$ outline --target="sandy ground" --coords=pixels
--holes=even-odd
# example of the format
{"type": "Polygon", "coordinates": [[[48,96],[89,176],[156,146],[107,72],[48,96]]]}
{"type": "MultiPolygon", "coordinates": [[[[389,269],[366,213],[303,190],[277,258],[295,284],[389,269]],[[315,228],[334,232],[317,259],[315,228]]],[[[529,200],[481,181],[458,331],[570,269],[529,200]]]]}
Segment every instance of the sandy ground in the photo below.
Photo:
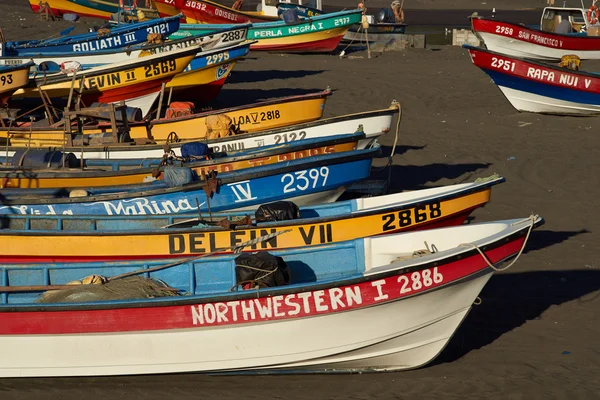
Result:
{"type": "MultiPolygon", "coordinates": [[[[209,376],[193,374],[167,376],[70,379],[0,379],[0,399],[186,399],[263,399],[267,398],[348,399],[402,398],[435,399],[475,398],[482,399],[595,399],[600,394],[600,322],[597,311],[600,307],[600,254],[598,250],[600,218],[600,147],[598,137],[600,119],[560,117],[517,113],[485,74],[472,65],[466,52],[460,48],[441,47],[388,53],[368,59],[365,52],[352,52],[353,60],[330,56],[277,55],[253,53],[236,67],[219,100],[224,103],[301,93],[330,87],[337,92],[327,101],[326,117],[387,106],[394,98],[402,103],[403,111],[398,148],[393,158],[391,187],[395,192],[462,182],[497,173],[507,177],[507,182],[493,189],[492,203],[474,213],[474,222],[523,217],[535,212],[546,218],[546,224],[532,234],[527,250],[513,268],[492,278],[481,294],[482,304],[475,307],[446,349],[433,364],[418,370],[400,373],[323,376],[209,376]]],[[[64,23],[40,23],[21,6],[10,7],[4,3],[5,31],[10,38],[41,37],[64,27],[64,23]]],[[[394,134],[388,134],[382,141],[384,154],[389,154],[394,134]]],[[[534,0],[521,2],[534,7],[534,0]]],[[[384,157],[375,164],[384,165],[384,157]]],[[[460,4],[476,4],[468,0],[460,4]]]]}

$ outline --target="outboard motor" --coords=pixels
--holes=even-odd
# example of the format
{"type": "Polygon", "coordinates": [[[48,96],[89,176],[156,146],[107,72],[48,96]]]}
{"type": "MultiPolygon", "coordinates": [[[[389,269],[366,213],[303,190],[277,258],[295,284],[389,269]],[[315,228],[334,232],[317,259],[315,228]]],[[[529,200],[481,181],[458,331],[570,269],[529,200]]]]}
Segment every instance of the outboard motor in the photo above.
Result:
{"type": "Polygon", "coordinates": [[[378,12],[376,18],[378,23],[392,23],[396,22],[394,14],[392,10],[390,9],[385,8],[381,8],[378,12]]]}

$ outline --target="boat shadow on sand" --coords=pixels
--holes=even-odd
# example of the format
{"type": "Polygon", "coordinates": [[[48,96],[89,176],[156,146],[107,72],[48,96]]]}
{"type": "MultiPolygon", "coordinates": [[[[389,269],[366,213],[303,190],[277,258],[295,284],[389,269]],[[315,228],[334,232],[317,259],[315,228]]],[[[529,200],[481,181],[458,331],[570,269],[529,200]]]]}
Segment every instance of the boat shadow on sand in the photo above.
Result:
{"type": "Polygon", "coordinates": [[[326,70],[264,70],[238,71],[234,70],[228,78],[227,81],[228,84],[237,83],[249,83],[264,82],[269,80],[280,79],[286,80],[296,78],[303,78],[323,73],[326,70]]]}
{"type": "Polygon", "coordinates": [[[456,180],[461,177],[456,183],[472,181],[478,177],[477,171],[490,167],[493,164],[487,163],[469,163],[455,164],[433,163],[425,165],[394,165],[384,168],[373,168],[371,175],[371,179],[384,180],[388,180],[388,193],[396,193],[408,190],[417,190],[435,186],[442,186],[444,183],[431,185],[431,184],[444,179],[456,180]]]}
{"type": "MultiPolygon", "coordinates": [[[[597,297],[581,299],[581,298],[600,289],[600,269],[581,270],[533,271],[495,274],[486,285],[479,296],[482,300],[482,305],[474,306],[465,320],[458,329],[444,351],[430,365],[442,364],[455,361],[472,351],[487,346],[505,334],[523,325],[528,321],[539,319],[546,310],[553,306],[579,299],[583,302],[593,301],[597,297]]],[[[575,231],[557,231],[541,230],[533,231],[525,253],[537,251],[560,243],[580,234],[589,232],[585,230],[575,231]]]]}
{"type": "Polygon", "coordinates": [[[216,99],[210,104],[211,108],[215,110],[217,109],[254,103],[260,101],[272,100],[277,98],[291,96],[296,96],[320,92],[325,88],[304,89],[298,88],[257,89],[238,89],[224,88],[216,99]]]}

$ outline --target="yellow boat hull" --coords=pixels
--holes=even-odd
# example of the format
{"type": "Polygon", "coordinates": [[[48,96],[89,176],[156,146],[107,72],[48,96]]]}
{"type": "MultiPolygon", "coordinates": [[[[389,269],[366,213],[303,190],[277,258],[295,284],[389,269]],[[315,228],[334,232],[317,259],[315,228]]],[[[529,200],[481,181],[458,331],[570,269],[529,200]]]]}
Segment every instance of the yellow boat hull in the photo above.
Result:
{"type": "MultiPolygon", "coordinates": [[[[143,183],[145,178],[152,178],[152,168],[138,170],[113,172],[81,170],[28,171],[14,172],[0,172],[0,188],[4,189],[11,188],[62,188],[111,186],[143,183]]],[[[283,153],[267,157],[259,157],[236,161],[225,159],[216,159],[212,161],[189,166],[200,176],[207,174],[212,170],[221,173],[241,170],[265,165],[269,165],[312,156],[350,151],[356,149],[357,141],[343,143],[292,152],[283,153]]],[[[157,179],[163,179],[161,174],[157,179]]]]}
{"type": "Polygon", "coordinates": [[[22,69],[3,72],[0,71],[0,103],[3,103],[5,99],[11,96],[18,90],[23,87],[27,85],[29,80],[29,68],[24,68],[22,69]]]}
{"type": "Polygon", "coordinates": [[[402,231],[458,224],[465,220],[472,210],[487,203],[492,195],[490,186],[452,198],[434,199],[407,207],[386,208],[382,211],[375,210],[365,215],[351,217],[347,216],[311,224],[294,224],[292,220],[287,224],[262,228],[226,230],[221,229],[210,231],[197,230],[183,231],[153,230],[146,233],[127,233],[104,235],[100,232],[71,235],[67,232],[56,235],[38,234],[17,235],[10,232],[2,233],[3,251],[2,259],[12,261],[19,260],[28,261],[35,258],[40,261],[53,260],[94,260],[115,258],[116,259],[179,257],[202,254],[229,247],[273,232],[288,231],[269,241],[243,250],[252,251],[257,248],[266,249],[280,249],[339,242],[358,238],[402,231]]]}
{"type": "MultiPolygon", "coordinates": [[[[194,140],[206,138],[207,131],[206,124],[206,118],[210,115],[228,115],[242,131],[253,132],[318,120],[322,117],[327,97],[332,94],[327,90],[314,95],[293,96],[288,98],[227,109],[212,111],[204,113],[170,119],[155,120],[148,124],[130,124],[130,135],[132,139],[142,139],[151,140],[161,143],[166,142],[170,134],[174,131],[180,140],[194,140]]],[[[35,129],[30,134],[27,128],[17,130],[0,130],[0,137],[8,138],[12,146],[23,147],[31,146],[36,147],[63,146],[65,142],[63,129],[35,129]]],[[[110,125],[105,128],[96,127],[83,130],[85,134],[97,134],[110,132],[110,125]]]]}

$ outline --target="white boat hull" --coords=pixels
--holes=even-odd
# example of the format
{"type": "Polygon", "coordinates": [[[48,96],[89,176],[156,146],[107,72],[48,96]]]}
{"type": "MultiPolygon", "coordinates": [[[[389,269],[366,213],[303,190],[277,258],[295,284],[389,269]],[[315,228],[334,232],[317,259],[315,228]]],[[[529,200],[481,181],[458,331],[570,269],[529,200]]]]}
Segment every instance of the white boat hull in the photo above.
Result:
{"type": "Polygon", "coordinates": [[[184,329],[165,331],[88,334],[40,335],[7,335],[0,339],[4,352],[0,362],[0,376],[7,377],[37,376],[112,375],[230,371],[254,369],[282,370],[286,369],[314,371],[333,370],[347,371],[368,370],[401,370],[419,367],[429,362],[444,348],[492,273],[489,268],[477,277],[470,277],[451,285],[423,294],[370,307],[327,315],[256,324],[245,324],[223,328],[184,329]]]}
{"type": "Polygon", "coordinates": [[[576,50],[548,47],[529,42],[519,40],[509,37],[486,32],[476,32],[483,40],[487,49],[496,52],[515,57],[551,61],[559,61],[563,55],[576,55],[582,59],[600,59],[600,49],[596,50],[576,50]]]}
{"type": "Polygon", "coordinates": [[[517,90],[502,86],[498,86],[503,93],[512,105],[519,111],[528,112],[552,114],[586,116],[600,114],[600,105],[573,102],[540,95],[524,91],[517,90]]]}

